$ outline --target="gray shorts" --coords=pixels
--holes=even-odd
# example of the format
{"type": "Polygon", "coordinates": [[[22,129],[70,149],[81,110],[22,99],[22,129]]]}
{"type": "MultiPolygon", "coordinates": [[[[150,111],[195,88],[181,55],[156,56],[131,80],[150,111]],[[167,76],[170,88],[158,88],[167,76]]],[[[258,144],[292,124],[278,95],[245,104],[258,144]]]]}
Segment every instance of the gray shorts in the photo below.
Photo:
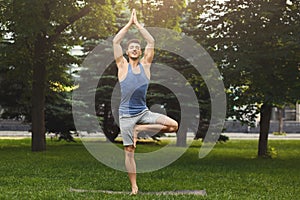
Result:
{"type": "Polygon", "coordinates": [[[124,117],[120,117],[119,121],[120,129],[123,140],[123,144],[124,146],[128,146],[133,145],[133,129],[136,124],[155,124],[157,119],[162,116],[164,116],[163,114],[151,112],[150,110],[146,110],[136,115],[128,117],[129,116],[124,117]]]}

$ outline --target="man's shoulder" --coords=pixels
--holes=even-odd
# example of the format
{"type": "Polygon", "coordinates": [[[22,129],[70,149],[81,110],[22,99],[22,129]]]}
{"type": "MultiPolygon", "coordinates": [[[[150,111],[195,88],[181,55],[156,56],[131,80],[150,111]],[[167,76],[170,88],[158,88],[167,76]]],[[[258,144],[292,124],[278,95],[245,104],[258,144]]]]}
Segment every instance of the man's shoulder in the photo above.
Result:
{"type": "Polygon", "coordinates": [[[150,68],[150,67],[152,63],[145,62],[145,60],[141,59],[140,64],[145,68],[150,68]]]}

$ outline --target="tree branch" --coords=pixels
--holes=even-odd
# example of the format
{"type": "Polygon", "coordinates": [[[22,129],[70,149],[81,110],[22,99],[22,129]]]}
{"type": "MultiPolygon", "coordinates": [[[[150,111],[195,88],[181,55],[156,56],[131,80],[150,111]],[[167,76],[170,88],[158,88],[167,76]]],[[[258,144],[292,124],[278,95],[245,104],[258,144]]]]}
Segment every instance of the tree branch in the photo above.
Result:
{"type": "Polygon", "coordinates": [[[92,10],[90,6],[85,6],[87,7],[82,8],[78,13],[68,18],[67,22],[58,26],[55,30],[55,34],[49,38],[49,41],[52,42],[56,40],[59,36],[67,27],[75,22],[81,18],[85,16],[92,10]]]}

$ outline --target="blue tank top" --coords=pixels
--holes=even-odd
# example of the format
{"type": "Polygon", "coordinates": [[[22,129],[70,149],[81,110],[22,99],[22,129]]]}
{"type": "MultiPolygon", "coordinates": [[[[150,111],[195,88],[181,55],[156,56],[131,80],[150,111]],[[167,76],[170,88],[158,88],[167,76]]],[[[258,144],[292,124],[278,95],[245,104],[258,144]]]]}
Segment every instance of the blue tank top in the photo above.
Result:
{"type": "Polygon", "coordinates": [[[119,112],[120,117],[125,116],[133,116],[138,114],[142,112],[147,109],[148,109],[146,105],[146,95],[149,84],[149,80],[145,74],[143,66],[139,63],[138,66],[140,69],[140,73],[137,74],[133,73],[132,68],[130,64],[128,64],[128,70],[126,78],[120,82],[121,92],[121,99],[120,103],[119,112]]]}

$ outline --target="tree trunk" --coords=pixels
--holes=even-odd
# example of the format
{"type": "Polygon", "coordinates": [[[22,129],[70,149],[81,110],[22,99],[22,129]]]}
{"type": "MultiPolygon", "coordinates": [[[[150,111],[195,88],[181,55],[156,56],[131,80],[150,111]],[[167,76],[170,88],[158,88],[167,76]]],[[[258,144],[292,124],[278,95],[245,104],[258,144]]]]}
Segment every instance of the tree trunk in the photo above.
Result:
{"type": "Polygon", "coordinates": [[[184,126],[180,128],[177,133],[177,137],[176,146],[181,147],[186,147],[187,143],[187,127],[183,125],[180,126],[184,126]]]}
{"type": "Polygon", "coordinates": [[[46,59],[44,51],[45,51],[45,41],[40,36],[35,45],[35,58],[33,66],[32,92],[32,147],[31,145],[32,151],[42,151],[46,150],[45,125],[45,115],[44,111],[45,107],[45,100],[46,78],[46,59]]]}
{"type": "Polygon", "coordinates": [[[300,122],[300,102],[298,103],[297,101],[296,106],[296,121],[299,122],[300,122]]]}
{"type": "Polygon", "coordinates": [[[264,103],[261,108],[260,115],[261,115],[260,126],[260,131],[258,149],[258,157],[263,157],[267,156],[268,146],[268,136],[270,124],[271,115],[272,111],[272,105],[270,105],[266,103],[264,103]]]}
{"type": "Polygon", "coordinates": [[[278,127],[278,131],[279,133],[283,133],[283,110],[285,109],[281,108],[278,108],[278,124],[279,122],[278,127]]]}

